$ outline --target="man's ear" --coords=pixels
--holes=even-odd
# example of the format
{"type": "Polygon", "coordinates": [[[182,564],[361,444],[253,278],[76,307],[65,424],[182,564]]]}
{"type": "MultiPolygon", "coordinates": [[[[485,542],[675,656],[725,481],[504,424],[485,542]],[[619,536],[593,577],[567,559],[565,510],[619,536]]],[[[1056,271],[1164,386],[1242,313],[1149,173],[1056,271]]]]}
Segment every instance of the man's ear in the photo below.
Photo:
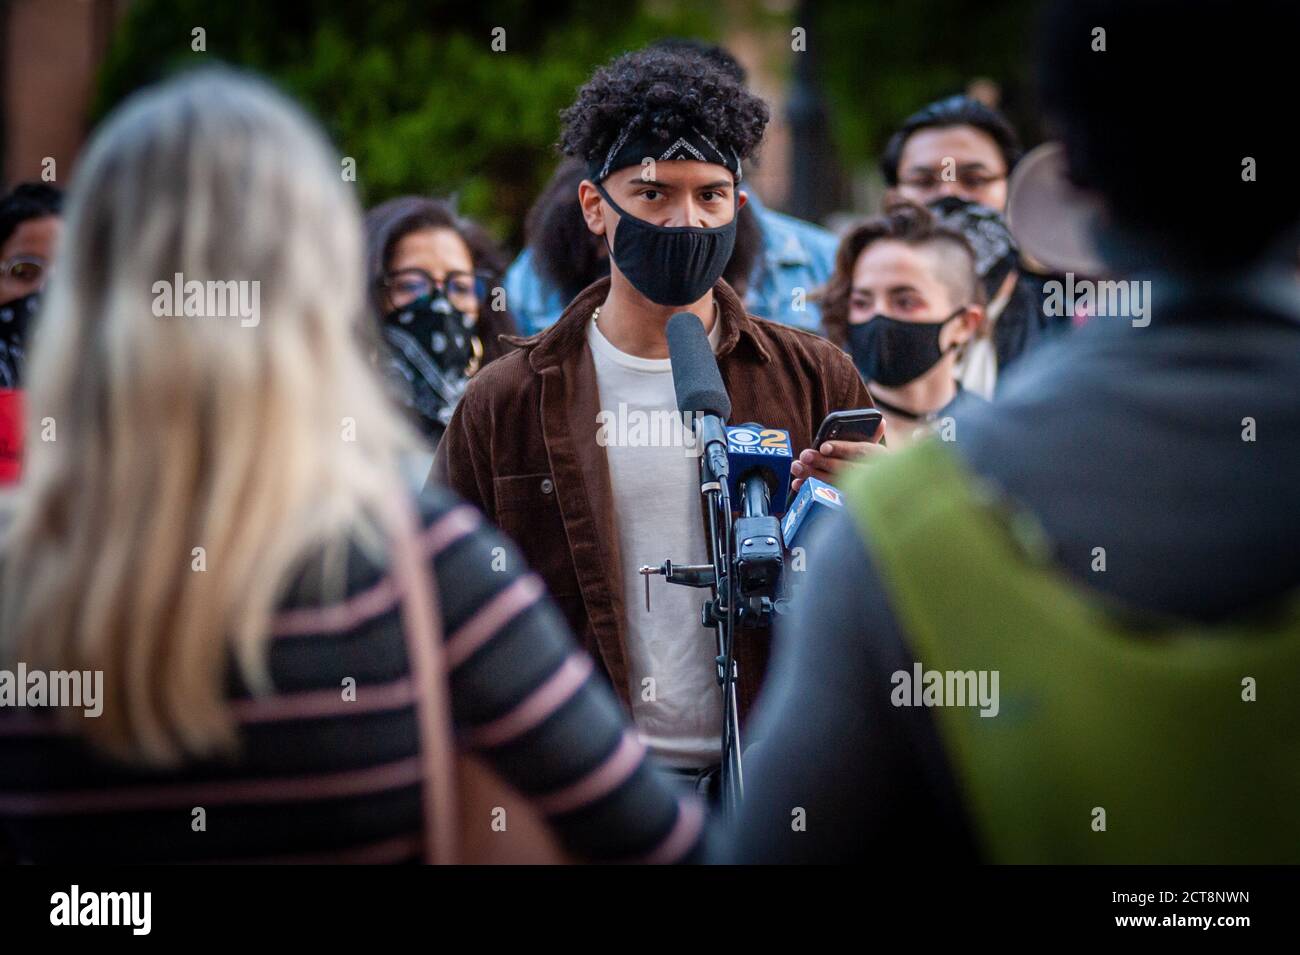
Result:
{"type": "Polygon", "coordinates": [[[584,219],[590,232],[599,236],[605,236],[606,230],[603,209],[603,199],[593,183],[589,179],[584,179],[578,185],[578,198],[584,219]]]}
{"type": "Polygon", "coordinates": [[[975,335],[983,325],[985,320],[985,308],[981,305],[971,303],[959,317],[959,325],[963,332],[959,340],[963,342],[975,335]]]}
{"type": "Polygon", "coordinates": [[[737,190],[737,199],[736,212],[738,213],[745,206],[748,201],[748,195],[746,191],[737,190]]]}

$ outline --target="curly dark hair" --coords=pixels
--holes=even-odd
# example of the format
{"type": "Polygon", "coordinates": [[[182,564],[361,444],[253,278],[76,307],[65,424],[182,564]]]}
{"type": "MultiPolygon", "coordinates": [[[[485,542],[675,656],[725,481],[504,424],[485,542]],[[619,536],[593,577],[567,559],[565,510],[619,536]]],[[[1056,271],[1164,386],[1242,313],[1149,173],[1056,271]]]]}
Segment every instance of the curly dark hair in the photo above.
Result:
{"type": "Polygon", "coordinates": [[[842,348],[847,346],[849,302],[851,295],[853,273],[862,252],[878,240],[894,240],[913,246],[941,244],[956,256],[950,261],[951,271],[942,277],[955,300],[983,304],[982,290],[975,271],[975,255],[969,243],[962,234],[940,224],[928,209],[908,202],[897,202],[888,207],[884,214],[866,220],[851,228],[843,237],[837,251],[833,272],[827,284],[815,297],[821,303],[823,327],[827,337],[842,348]]]}
{"type": "Polygon", "coordinates": [[[621,131],[631,123],[634,132],[645,132],[667,144],[694,126],[724,149],[733,148],[742,160],[751,156],[759,145],[771,114],[765,102],[748,91],[732,72],[723,70],[704,56],[654,46],[624,54],[602,67],[580,89],[574,103],[561,113],[562,131],[559,147],[564,154],[589,162],[606,153],[621,131]]]}
{"type": "Polygon", "coordinates": [[[690,55],[701,56],[710,61],[718,68],[731,75],[743,86],[748,82],[746,70],[725,47],[695,38],[687,37],[668,37],[649,43],[647,47],[690,55]]]}
{"type": "Polygon", "coordinates": [[[589,232],[578,198],[578,185],[586,176],[586,164],[576,159],[566,159],[557,168],[529,212],[525,224],[526,243],[533,253],[535,269],[543,280],[560,291],[567,302],[589,285],[610,273],[604,238],[589,232]]]}

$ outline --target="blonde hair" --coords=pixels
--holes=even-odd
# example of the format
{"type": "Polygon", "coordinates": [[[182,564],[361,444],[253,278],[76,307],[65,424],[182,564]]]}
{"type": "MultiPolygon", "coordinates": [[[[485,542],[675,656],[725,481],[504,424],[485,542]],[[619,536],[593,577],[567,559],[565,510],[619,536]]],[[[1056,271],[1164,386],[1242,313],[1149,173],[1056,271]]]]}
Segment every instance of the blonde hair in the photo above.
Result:
{"type": "Polygon", "coordinates": [[[22,482],[7,500],[0,600],[0,657],[52,669],[102,670],[103,716],[75,721],[91,742],[122,757],[159,765],[231,749],[238,741],[225,693],[232,648],[242,676],[258,693],[271,690],[265,650],[269,623],[294,567],[317,549],[337,556],[350,539],[376,547],[398,483],[399,459],[414,439],[385,398],[357,344],[357,324],[364,314],[363,249],[359,207],[327,142],[299,109],[263,82],[225,70],[203,70],[138,94],[115,111],[89,145],[69,196],[65,233],[27,370],[25,463],[22,482]],[[233,317],[158,317],[156,283],[171,284],[178,273],[187,282],[260,282],[260,316],[255,326],[233,317]]]}

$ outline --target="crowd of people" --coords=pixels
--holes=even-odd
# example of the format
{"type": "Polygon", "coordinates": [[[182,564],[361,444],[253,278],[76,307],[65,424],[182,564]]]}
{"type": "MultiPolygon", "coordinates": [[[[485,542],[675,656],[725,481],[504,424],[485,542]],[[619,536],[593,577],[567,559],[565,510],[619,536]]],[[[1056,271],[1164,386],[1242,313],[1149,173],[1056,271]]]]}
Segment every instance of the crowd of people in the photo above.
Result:
{"type": "Polygon", "coordinates": [[[838,235],[765,206],[747,180],[772,114],[727,50],[677,39],[624,53],[596,69],[558,120],[559,163],[526,219],[524,248],[511,262],[487,231],[443,199],[403,195],[362,212],[321,130],[281,92],[245,73],[204,69],[135,94],[94,132],[66,198],[51,184],[19,184],[0,203],[0,668],[98,675],[101,711],[0,704],[0,860],[853,862],[891,852],[985,861],[1298,861],[1300,527],[1290,500],[1300,464],[1300,191],[1286,188],[1284,123],[1262,117],[1257,70],[1276,67],[1296,14],[1279,4],[1242,19],[1222,0],[1170,5],[1086,0],[1052,5],[1041,26],[1041,101],[1065,162],[1055,180],[1021,174],[1023,143],[1005,116],[969,94],[945,97],[909,115],[883,149],[884,201],[838,235]],[[737,812],[718,808],[724,717],[718,651],[693,588],[646,584],[648,567],[709,562],[698,461],[681,442],[604,439],[598,421],[644,419],[678,409],[666,323],[682,311],[700,319],[730,403],[730,419],[788,433],[794,482],[826,481],[844,502],[790,568],[792,599],[772,632],[742,632],[735,646],[746,790],[737,812]],[[1038,252],[1040,237],[1017,221],[1017,196],[1052,186],[1053,222],[1105,262],[1103,275],[1038,252]],[[156,283],[253,286],[257,316],[159,312],[156,283]],[[1150,73],[1143,51],[1183,52],[1210,28],[1224,50],[1250,50],[1256,71],[1150,73]],[[1145,282],[1148,322],[1092,304],[1049,309],[1054,287],[1077,282],[1145,282]],[[874,436],[818,441],[828,414],[876,408],[882,417],[874,436]],[[960,703],[919,690],[929,673],[971,675],[971,698],[960,703]]]}

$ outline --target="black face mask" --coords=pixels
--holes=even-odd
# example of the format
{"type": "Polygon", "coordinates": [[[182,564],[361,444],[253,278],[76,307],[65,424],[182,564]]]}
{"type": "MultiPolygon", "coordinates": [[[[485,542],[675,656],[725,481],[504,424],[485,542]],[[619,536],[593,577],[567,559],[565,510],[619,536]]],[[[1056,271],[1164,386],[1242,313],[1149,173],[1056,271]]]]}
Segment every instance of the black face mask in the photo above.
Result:
{"type": "Polygon", "coordinates": [[[848,340],[853,361],[864,379],[888,387],[898,387],[909,383],[932,369],[945,354],[939,345],[940,334],[945,325],[967,309],[965,305],[939,321],[904,321],[877,314],[864,323],[848,325],[848,340]]]}
{"type": "Polygon", "coordinates": [[[474,321],[451,305],[440,292],[389,312],[382,320],[382,334],[390,350],[383,360],[383,370],[398,401],[415,412],[424,434],[436,437],[444,430],[482,354],[481,342],[476,334],[474,321]]]}
{"type": "Polygon", "coordinates": [[[13,389],[22,387],[22,373],[26,355],[28,339],[31,333],[42,293],[38,291],[0,304],[0,388],[13,389]]]}
{"type": "Polygon", "coordinates": [[[720,278],[731,257],[736,237],[737,216],[725,225],[712,228],[658,226],[632,216],[614,202],[600,183],[595,187],[620,217],[611,254],[612,259],[629,282],[647,299],[661,306],[685,306],[698,301],[720,278]]]}

